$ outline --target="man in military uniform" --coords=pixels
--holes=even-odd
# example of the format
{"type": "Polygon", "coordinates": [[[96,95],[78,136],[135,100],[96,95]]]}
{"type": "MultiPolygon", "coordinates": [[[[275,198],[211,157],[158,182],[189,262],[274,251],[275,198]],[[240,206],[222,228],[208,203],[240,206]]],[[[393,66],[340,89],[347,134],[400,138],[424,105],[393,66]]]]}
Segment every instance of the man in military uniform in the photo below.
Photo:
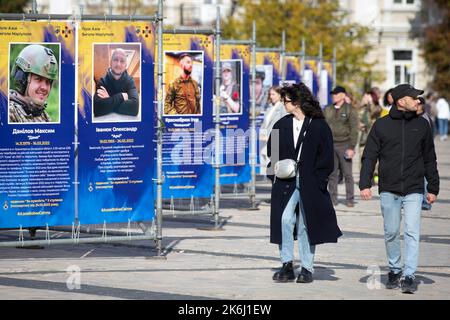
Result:
{"type": "Polygon", "coordinates": [[[47,106],[47,102],[52,86],[53,81],[57,79],[58,73],[58,64],[55,55],[51,49],[38,44],[33,44],[26,47],[20,52],[15,61],[11,72],[12,76],[12,85],[14,89],[10,90],[9,103],[9,123],[40,122],[50,122],[52,121],[45,109],[47,106]]]}
{"type": "Polygon", "coordinates": [[[346,102],[346,92],[345,87],[337,86],[330,92],[332,96],[333,104],[325,108],[324,113],[324,117],[331,129],[333,137],[334,151],[334,169],[329,178],[329,192],[334,206],[338,205],[338,194],[337,189],[339,173],[339,168],[341,168],[345,179],[346,195],[346,206],[350,207],[354,207],[354,182],[352,174],[352,159],[355,153],[354,150],[357,143],[358,131],[358,116],[356,110],[350,104],[346,102]]]}
{"type": "Polygon", "coordinates": [[[201,114],[200,103],[201,96],[198,83],[191,77],[193,62],[192,57],[187,53],[183,53],[179,58],[180,67],[181,67],[183,73],[170,84],[166,93],[164,108],[164,115],[189,114],[201,114]]]}
{"type": "Polygon", "coordinates": [[[268,107],[268,90],[265,88],[263,83],[265,79],[265,74],[264,70],[256,70],[255,83],[255,94],[256,114],[257,116],[265,112],[268,107]]]}
{"type": "Polygon", "coordinates": [[[233,78],[232,70],[232,66],[230,62],[223,62],[222,67],[222,82],[220,88],[220,95],[221,99],[220,104],[220,113],[239,113],[240,109],[240,87],[238,83],[233,78]]]}

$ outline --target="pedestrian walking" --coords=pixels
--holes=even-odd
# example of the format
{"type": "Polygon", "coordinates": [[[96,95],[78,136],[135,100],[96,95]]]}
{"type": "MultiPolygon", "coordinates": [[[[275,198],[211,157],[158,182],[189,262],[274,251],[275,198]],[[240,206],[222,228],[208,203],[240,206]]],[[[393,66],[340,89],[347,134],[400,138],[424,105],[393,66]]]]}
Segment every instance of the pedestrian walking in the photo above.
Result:
{"type": "Polygon", "coordinates": [[[442,97],[438,99],[436,103],[438,124],[440,139],[440,141],[444,141],[447,140],[448,136],[448,122],[450,119],[450,112],[449,105],[445,98],[443,97],[442,97]]]}
{"type": "Polygon", "coordinates": [[[371,129],[363,155],[359,186],[362,200],[368,200],[372,198],[371,183],[376,162],[379,161],[379,189],[381,208],[384,221],[384,235],[389,268],[388,280],[385,287],[391,289],[400,286],[403,293],[412,293],[418,289],[414,279],[418,264],[420,233],[420,218],[424,189],[424,176],[428,182],[427,202],[431,204],[436,200],[439,190],[439,177],[433,139],[430,126],[427,120],[417,114],[419,101],[417,97],[424,93],[408,84],[401,84],[394,88],[392,92],[394,103],[388,115],[377,120],[371,129]],[[405,246],[403,267],[401,263],[400,230],[402,207],[404,219],[404,236],[405,246]]]}
{"type": "Polygon", "coordinates": [[[313,281],[315,247],[319,244],[326,243],[335,243],[342,234],[338,226],[335,212],[327,188],[328,178],[333,169],[333,143],[331,130],[324,119],[320,104],[305,84],[301,83],[282,87],[281,94],[288,114],[278,121],[274,126],[269,138],[268,147],[268,155],[271,161],[268,166],[269,177],[273,182],[271,195],[270,236],[270,242],[278,244],[282,266],[273,276],[273,280],[280,282],[287,282],[295,279],[293,260],[294,238],[298,240],[299,255],[302,267],[297,279],[297,283],[308,283],[313,281]],[[273,175],[279,161],[288,159],[298,160],[296,173],[290,178],[282,178],[273,175]]]}
{"type": "Polygon", "coordinates": [[[359,126],[357,112],[350,104],[346,102],[346,91],[344,87],[338,86],[331,91],[333,101],[333,105],[328,106],[324,111],[325,118],[332,131],[334,147],[334,169],[329,178],[329,191],[334,206],[338,204],[338,190],[339,168],[343,171],[345,181],[346,197],[346,204],[349,208],[354,206],[354,182],[352,174],[352,159],[355,153],[355,147],[357,143],[359,126]]]}

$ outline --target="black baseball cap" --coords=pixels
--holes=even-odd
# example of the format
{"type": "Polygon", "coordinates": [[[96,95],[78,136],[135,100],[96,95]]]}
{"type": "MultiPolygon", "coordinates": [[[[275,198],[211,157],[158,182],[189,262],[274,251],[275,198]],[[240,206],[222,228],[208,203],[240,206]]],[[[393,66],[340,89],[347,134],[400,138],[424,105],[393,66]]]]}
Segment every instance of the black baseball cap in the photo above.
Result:
{"type": "Polygon", "coordinates": [[[344,87],[340,86],[336,86],[330,93],[331,94],[346,93],[346,89],[344,87]]]}
{"type": "Polygon", "coordinates": [[[412,85],[408,84],[400,84],[393,89],[391,93],[392,97],[395,102],[404,97],[407,96],[414,98],[416,98],[424,93],[424,92],[425,91],[414,88],[412,85]]]}

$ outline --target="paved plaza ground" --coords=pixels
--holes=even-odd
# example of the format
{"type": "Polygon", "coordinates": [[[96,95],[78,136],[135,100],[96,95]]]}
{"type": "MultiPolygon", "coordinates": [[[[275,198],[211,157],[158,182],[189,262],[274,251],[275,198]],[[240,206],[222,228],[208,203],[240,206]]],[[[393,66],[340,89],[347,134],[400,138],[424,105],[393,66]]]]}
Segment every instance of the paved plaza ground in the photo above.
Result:
{"type": "MultiPolygon", "coordinates": [[[[272,274],[280,265],[277,246],[269,243],[269,205],[260,205],[257,211],[245,210],[249,203],[246,199],[223,200],[220,212],[222,230],[204,230],[214,225],[210,216],[165,215],[163,225],[163,238],[164,258],[157,258],[154,241],[140,241],[109,244],[50,245],[42,249],[0,248],[0,299],[234,299],[268,300],[311,299],[450,299],[450,141],[442,142],[436,141],[441,187],[438,201],[430,211],[423,211],[419,267],[417,274],[418,290],[414,295],[406,295],[397,290],[386,290],[383,284],[386,280],[387,267],[379,200],[376,187],[373,201],[361,201],[358,192],[354,209],[341,204],[336,207],[339,225],[344,235],[337,244],[328,244],[317,246],[314,282],[310,284],[287,283],[283,284],[272,282],[272,274]],[[80,270],[80,287],[67,285],[70,274],[67,270],[80,270]]],[[[258,200],[270,197],[269,184],[259,182],[258,187],[258,200]]],[[[18,231],[0,231],[0,241],[15,241],[18,236],[18,231]]],[[[52,231],[52,240],[66,233],[52,231]]],[[[339,185],[340,198],[344,197],[344,185],[339,185]]],[[[45,231],[38,231],[37,238],[45,239],[45,231]]],[[[294,252],[298,266],[298,251],[294,252]]],[[[354,174],[357,181],[357,167],[354,174]]]]}

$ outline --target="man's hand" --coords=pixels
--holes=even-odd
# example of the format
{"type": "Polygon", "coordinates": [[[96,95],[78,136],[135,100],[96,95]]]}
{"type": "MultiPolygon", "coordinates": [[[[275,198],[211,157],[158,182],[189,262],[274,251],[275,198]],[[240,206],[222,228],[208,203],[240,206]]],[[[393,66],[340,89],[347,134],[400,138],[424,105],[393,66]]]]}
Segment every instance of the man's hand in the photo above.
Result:
{"type": "Polygon", "coordinates": [[[129,100],[128,99],[128,94],[126,93],[122,93],[124,100],[125,101],[129,100]]]}
{"type": "Polygon", "coordinates": [[[109,98],[109,95],[106,89],[102,86],[101,85],[100,89],[97,90],[97,95],[101,98],[109,98]]]}
{"type": "Polygon", "coordinates": [[[363,200],[370,200],[372,197],[371,189],[369,188],[365,188],[367,189],[364,189],[360,191],[360,195],[363,200]]]}
{"type": "Polygon", "coordinates": [[[345,152],[347,156],[348,159],[352,159],[355,153],[356,152],[352,149],[347,149],[345,152]]]}
{"type": "Polygon", "coordinates": [[[436,201],[437,197],[436,195],[429,193],[428,193],[426,197],[426,200],[428,204],[432,204],[436,201]]]}

